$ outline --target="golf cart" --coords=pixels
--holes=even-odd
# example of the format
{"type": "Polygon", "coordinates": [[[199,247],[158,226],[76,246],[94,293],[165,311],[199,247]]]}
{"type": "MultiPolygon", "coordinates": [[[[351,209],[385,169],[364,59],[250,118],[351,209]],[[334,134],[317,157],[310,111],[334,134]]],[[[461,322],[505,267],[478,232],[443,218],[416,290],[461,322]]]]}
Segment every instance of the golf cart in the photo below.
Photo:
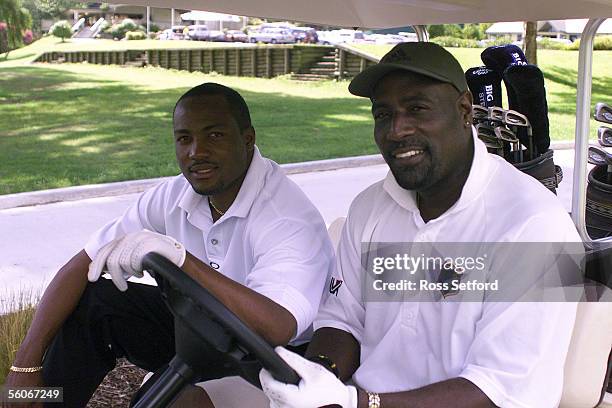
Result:
{"type": "MultiPolygon", "coordinates": [[[[518,0],[511,2],[498,0],[383,0],[372,2],[353,0],[314,0],[307,2],[288,0],[228,1],[224,0],[127,0],[127,3],[206,10],[232,14],[285,19],[321,25],[331,25],[352,28],[383,28],[413,25],[420,41],[429,40],[425,24],[539,20],[550,19],[590,18],[582,34],[579,55],[576,115],[575,152],[571,216],[590,256],[587,272],[604,284],[591,300],[580,304],[569,353],[565,366],[565,383],[560,407],[612,407],[612,395],[605,392],[611,364],[610,353],[612,342],[612,301],[596,301],[610,295],[612,267],[610,251],[605,251],[605,245],[612,243],[612,238],[594,239],[588,233],[585,219],[586,215],[587,165],[589,142],[589,121],[591,114],[591,96],[593,41],[597,29],[607,17],[612,17],[612,3],[608,0],[544,0],[540,1],[518,0]]],[[[136,407],[165,407],[184,385],[206,373],[201,361],[202,350],[217,350],[221,356],[214,363],[236,370],[249,382],[257,384],[256,372],[260,364],[270,370],[277,379],[296,384],[298,377],[261,338],[253,333],[218,301],[165,260],[153,254],[146,258],[146,269],[154,274],[176,318],[177,355],[168,369],[145,394],[136,407]]]]}

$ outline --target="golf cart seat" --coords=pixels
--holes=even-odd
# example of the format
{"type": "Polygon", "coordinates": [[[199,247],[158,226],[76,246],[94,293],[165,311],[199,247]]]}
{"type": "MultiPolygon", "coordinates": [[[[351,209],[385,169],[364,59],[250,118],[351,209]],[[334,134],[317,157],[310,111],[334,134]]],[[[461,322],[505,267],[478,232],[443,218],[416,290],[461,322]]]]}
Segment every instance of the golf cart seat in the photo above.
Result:
{"type": "Polygon", "coordinates": [[[606,392],[609,377],[612,370],[612,284],[612,248],[594,251],[588,254],[585,266],[585,276],[595,284],[586,288],[586,297],[588,301],[579,303],[573,333],[564,368],[564,385],[560,408],[603,407],[612,408],[612,395],[606,392]]]}

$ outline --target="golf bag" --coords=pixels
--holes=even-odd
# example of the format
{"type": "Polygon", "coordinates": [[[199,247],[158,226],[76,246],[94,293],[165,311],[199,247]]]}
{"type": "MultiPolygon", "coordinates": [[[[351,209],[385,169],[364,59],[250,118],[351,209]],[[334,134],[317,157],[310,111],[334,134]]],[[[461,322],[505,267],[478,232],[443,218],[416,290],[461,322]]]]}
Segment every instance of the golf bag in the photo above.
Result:
{"type": "Polygon", "coordinates": [[[586,207],[586,215],[585,219],[587,230],[592,239],[596,239],[608,237],[612,236],[612,185],[605,183],[607,170],[606,166],[599,165],[592,168],[588,175],[588,182],[586,198],[587,202],[586,207]]]}
{"type": "Polygon", "coordinates": [[[563,178],[563,173],[561,167],[554,164],[553,157],[554,151],[549,149],[539,156],[531,160],[519,163],[512,163],[517,169],[533,177],[539,181],[552,192],[556,194],[556,190],[563,178]]]}

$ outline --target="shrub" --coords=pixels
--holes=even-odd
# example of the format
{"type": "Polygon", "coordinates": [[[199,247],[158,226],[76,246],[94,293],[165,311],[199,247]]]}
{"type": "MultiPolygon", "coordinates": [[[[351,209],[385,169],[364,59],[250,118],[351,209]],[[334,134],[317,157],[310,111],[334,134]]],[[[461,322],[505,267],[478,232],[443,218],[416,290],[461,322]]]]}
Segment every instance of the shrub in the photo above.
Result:
{"type": "Polygon", "coordinates": [[[60,38],[64,43],[65,38],[71,37],[72,33],[72,26],[66,20],[62,20],[57,22],[50,28],[49,33],[54,36],[60,38]]]}
{"type": "Polygon", "coordinates": [[[442,36],[440,37],[436,37],[431,39],[431,41],[443,47],[450,47],[471,48],[477,48],[481,46],[479,44],[477,40],[459,38],[446,36],[442,36]]]}
{"type": "Polygon", "coordinates": [[[149,30],[150,28],[150,33],[155,33],[161,31],[160,27],[158,25],[154,24],[150,24],[149,30]]]}
{"type": "MultiPolygon", "coordinates": [[[[612,36],[608,35],[603,36],[596,36],[594,41],[593,50],[612,50],[612,36]]],[[[567,47],[567,49],[572,50],[578,50],[580,45],[580,41],[579,39],[567,47]]]]}
{"type": "Polygon", "coordinates": [[[500,45],[505,45],[510,44],[514,41],[511,37],[507,36],[502,36],[489,40],[484,40],[483,42],[483,46],[486,47],[500,45]]]}
{"type": "Polygon", "coordinates": [[[26,30],[25,31],[23,34],[22,40],[25,45],[28,45],[32,43],[33,41],[33,33],[30,29],[26,30]]]}
{"type": "Polygon", "coordinates": [[[147,38],[146,34],[144,32],[140,31],[130,31],[125,34],[125,39],[128,40],[143,40],[147,38]]]}
{"type": "Polygon", "coordinates": [[[111,27],[111,25],[109,21],[108,20],[104,20],[100,25],[100,32],[106,32],[110,31],[111,27]]]}
{"type": "Polygon", "coordinates": [[[113,38],[121,39],[124,38],[127,32],[145,31],[143,27],[137,25],[130,19],[126,18],[120,23],[114,25],[110,28],[110,32],[113,38]]]}
{"type": "Polygon", "coordinates": [[[560,50],[564,50],[568,49],[568,44],[564,44],[564,43],[547,38],[541,38],[537,43],[537,48],[540,49],[560,50]]]}

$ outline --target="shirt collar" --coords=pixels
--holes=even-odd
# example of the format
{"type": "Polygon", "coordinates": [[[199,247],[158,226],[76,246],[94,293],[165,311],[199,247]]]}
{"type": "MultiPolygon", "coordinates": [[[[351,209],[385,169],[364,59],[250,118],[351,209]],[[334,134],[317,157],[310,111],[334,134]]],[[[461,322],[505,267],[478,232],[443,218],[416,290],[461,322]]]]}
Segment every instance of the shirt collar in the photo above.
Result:
{"type": "MultiPolygon", "coordinates": [[[[491,174],[496,162],[490,156],[483,142],[477,136],[476,130],[472,125],[472,135],[474,142],[474,153],[472,163],[468,177],[463,187],[459,200],[448,210],[437,219],[439,219],[460,210],[468,205],[482,194],[486,188],[491,174]]],[[[383,188],[398,205],[412,212],[418,212],[416,200],[416,191],[402,188],[397,182],[391,171],[389,170],[383,183],[383,188]]]]}
{"type": "MultiPolygon", "coordinates": [[[[245,177],[236,198],[230,207],[221,218],[226,218],[234,216],[243,218],[247,216],[254,201],[263,186],[267,170],[270,165],[268,161],[262,157],[260,152],[257,146],[255,146],[253,156],[245,177]]],[[[189,214],[194,213],[203,200],[209,197],[196,193],[190,185],[185,191],[179,201],[179,207],[189,214]]],[[[209,211],[204,211],[204,213],[209,213],[209,211]]]]}

